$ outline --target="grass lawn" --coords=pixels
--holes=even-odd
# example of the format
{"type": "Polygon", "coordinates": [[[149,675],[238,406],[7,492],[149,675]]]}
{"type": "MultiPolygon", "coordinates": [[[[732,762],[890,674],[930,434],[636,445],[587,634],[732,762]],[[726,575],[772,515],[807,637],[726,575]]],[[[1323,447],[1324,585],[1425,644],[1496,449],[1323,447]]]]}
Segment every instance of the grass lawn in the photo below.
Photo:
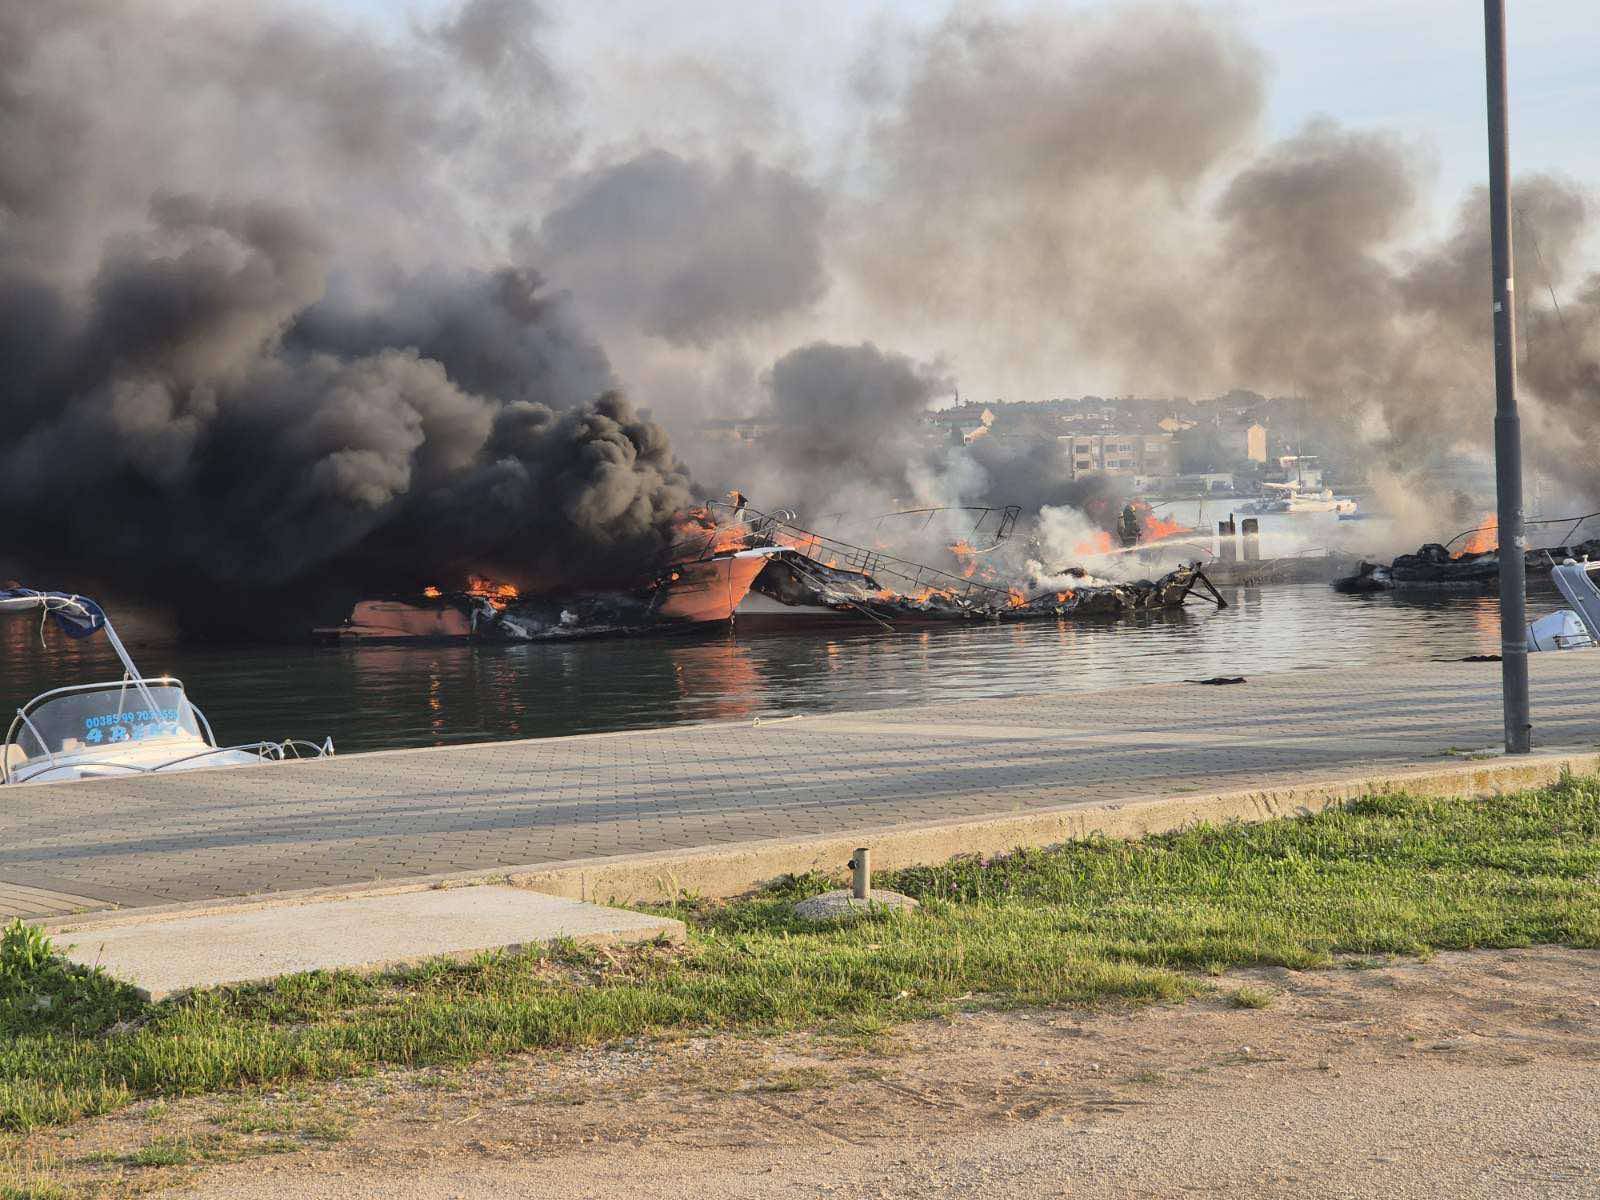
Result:
{"type": "Polygon", "coordinates": [[[687,945],[606,953],[570,948],[427,967],[380,977],[311,973],[259,988],[213,991],[148,1007],[110,980],[68,967],[17,926],[0,949],[0,1128],[17,1131],[112,1110],[134,1098],[348,1076],[381,1066],[456,1063],[538,1047],[578,1045],[666,1029],[766,1030],[818,1026],[866,1032],[957,1005],[1176,1000],[1208,987],[1205,973],[1252,963],[1314,968],[1340,953],[1420,955],[1434,949],[1560,944],[1600,947],[1600,779],[1582,778],[1519,794],[1475,801],[1384,796],[1309,818],[1190,831],[1132,842],[1101,840],[900,872],[876,881],[924,900],[921,912],[817,930],[792,919],[792,900],[831,885],[821,878],[793,880],[750,900],[674,907],[691,927],[687,945]]]}

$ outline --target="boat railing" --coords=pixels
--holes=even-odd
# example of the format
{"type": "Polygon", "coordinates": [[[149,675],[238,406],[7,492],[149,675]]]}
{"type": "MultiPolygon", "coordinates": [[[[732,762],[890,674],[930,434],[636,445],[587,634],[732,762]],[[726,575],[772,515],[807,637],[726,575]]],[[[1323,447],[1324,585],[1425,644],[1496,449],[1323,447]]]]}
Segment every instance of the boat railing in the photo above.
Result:
{"type": "MultiPolygon", "coordinates": [[[[762,512],[751,507],[713,500],[703,506],[716,517],[715,527],[695,554],[680,557],[709,557],[735,530],[750,547],[769,546],[789,550],[823,567],[865,574],[881,582],[892,580],[900,591],[933,590],[973,604],[1005,604],[1010,591],[964,576],[801,527],[793,511],[762,512]]],[[[876,519],[923,517],[924,529],[938,513],[952,512],[977,515],[967,538],[976,538],[991,517],[997,518],[995,529],[980,552],[994,549],[1010,537],[1021,511],[1018,505],[910,509],[882,515],[876,519]]]]}
{"type": "MultiPolygon", "coordinates": [[[[56,771],[119,771],[131,775],[154,774],[181,768],[207,758],[236,753],[255,754],[265,762],[283,762],[292,759],[316,759],[332,756],[335,751],[330,737],[320,744],[302,739],[289,738],[281,742],[263,741],[225,746],[212,745],[201,751],[156,763],[145,765],[111,759],[86,759],[73,755],[70,760],[51,758],[35,770],[27,772],[27,781],[36,781],[56,771]]],[[[22,782],[8,764],[0,774],[0,783],[22,782]]]]}
{"type": "Polygon", "coordinates": [[[774,520],[764,527],[761,534],[766,544],[790,551],[823,568],[859,573],[885,586],[893,585],[896,591],[908,594],[931,590],[967,603],[1000,606],[1008,604],[1009,590],[934,567],[897,557],[878,549],[864,547],[820,534],[792,523],[774,520]]]}

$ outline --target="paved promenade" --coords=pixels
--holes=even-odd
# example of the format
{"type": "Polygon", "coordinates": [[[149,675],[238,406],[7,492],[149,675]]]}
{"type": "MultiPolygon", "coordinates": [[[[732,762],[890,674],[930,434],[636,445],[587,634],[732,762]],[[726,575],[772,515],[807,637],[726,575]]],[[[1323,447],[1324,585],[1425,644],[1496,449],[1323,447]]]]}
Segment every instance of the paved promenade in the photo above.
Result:
{"type": "MultiPolygon", "coordinates": [[[[1494,663],[1406,663],[1383,667],[1266,676],[1228,687],[1183,683],[779,720],[359,755],[320,763],[9,789],[0,795],[0,915],[53,915],[116,904],[140,906],[435,874],[999,816],[1073,804],[1284,786],[1345,777],[1367,768],[1436,768],[1452,754],[1500,744],[1499,665],[1494,663]]],[[[1538,748],[1600,746],[1600,713],[1595,698],[1600,652],[1533,655],[1533,699],[1538,748]]]]}

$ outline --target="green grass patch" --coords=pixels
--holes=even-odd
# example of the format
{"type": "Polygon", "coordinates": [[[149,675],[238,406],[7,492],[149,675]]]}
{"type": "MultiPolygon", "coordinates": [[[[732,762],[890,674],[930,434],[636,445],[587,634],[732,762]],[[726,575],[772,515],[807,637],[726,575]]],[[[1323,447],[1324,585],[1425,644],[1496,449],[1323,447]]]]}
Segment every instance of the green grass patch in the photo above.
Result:
{"type": "Polygon", "coordinates": [[[0,1183],[0,1200],[72,1200],[74,1194],[64,1186],[48,1181],[35,1181],[30,1183],[0,1183]]]}
{"type": "Polygon", "coordinates": [[[672,910],[691,926],[687,945],[605,953],[568,945],[543,953],[433,963],[382,978],[315,972],[259,988],[218,990],[151,1007],[99,975],[64,966],[36,941],[19,934],[0,969],[0,1128],[25,1129],[113,1109],[134,1099],[352,1076],[383,1066],[455,1065],[532,1048],[575,1046],[673,1030],[756,1031],[819,1027],[870,1039],[902,1021],[964,1005],[1179,1000],[1206,988],[1203,975],[1242,965],[1320,966],[1335,956],[1423,955],[1435,949],[1559,944],[1600,947],[1600,781],[1585,777],[1527,793],[1481,800],[1380,797],[1312,817],[1254,825],[1200,828],[1137,842],[1100,840],[905,871],[878,881],[924,901],[919,912],[814,929],[791,916],[793,900],[832,885],[817,875],[789,880],[768,893],[732,904],[684,903],[672,910]]]}
{"type": "Polygon", "coordinates": [[[20,1139],[0,1133],[0,1200],[72,1200],[75,1194],[53,1177],[59,1164],[57,1157],[47,1151],[42,1154],[37,1151],[24,1152],[20,1139]]]}
{"type": "Polygon", "coordinates": [[[1270,1007],[1276,999],[1276,993],[1269,988],[1246,985],[1233,990],[1228,997],[1229,1002],[1234,1008],[1255,1009],[1264,1009],[1270,1007]]]}

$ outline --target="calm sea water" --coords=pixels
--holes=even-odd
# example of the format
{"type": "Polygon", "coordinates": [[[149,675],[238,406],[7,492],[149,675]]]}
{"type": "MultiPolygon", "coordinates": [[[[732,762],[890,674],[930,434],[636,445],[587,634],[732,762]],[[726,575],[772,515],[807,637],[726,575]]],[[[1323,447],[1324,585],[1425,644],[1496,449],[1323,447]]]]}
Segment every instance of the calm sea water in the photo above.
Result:
{"type": "MultiPolygon", "coordinates": [[[[1195,598],[1180,612],[1089,623],[972,624],[887,632],[871,627],[847,632],[727,633],[708,635],[505,646],[195,646],[176,643],[134,614],[112,613],[145,673],[181,676],[223,741],[332,735],[340,752],[594,732],[771,715],[884,707],[906,702],[1017,696],[1041,690],[1089,690],[1125,684],[1423,659],[1453,659],[1498,649],[1497,604],[1492,597],[1341,596],[1322,584],[1222,589],[1231,606],[1221,612],[1195,598]]],[[[44,688],[117,676],[116,660],[101,638],[72,643],[52,631],[41,648],[37,622],[16,617],[0,626],[0,702],[8,712],[44,688]]],[[[1554,592],[1530,595],[1532,616],[1560,606],[1554,592]]]]}

